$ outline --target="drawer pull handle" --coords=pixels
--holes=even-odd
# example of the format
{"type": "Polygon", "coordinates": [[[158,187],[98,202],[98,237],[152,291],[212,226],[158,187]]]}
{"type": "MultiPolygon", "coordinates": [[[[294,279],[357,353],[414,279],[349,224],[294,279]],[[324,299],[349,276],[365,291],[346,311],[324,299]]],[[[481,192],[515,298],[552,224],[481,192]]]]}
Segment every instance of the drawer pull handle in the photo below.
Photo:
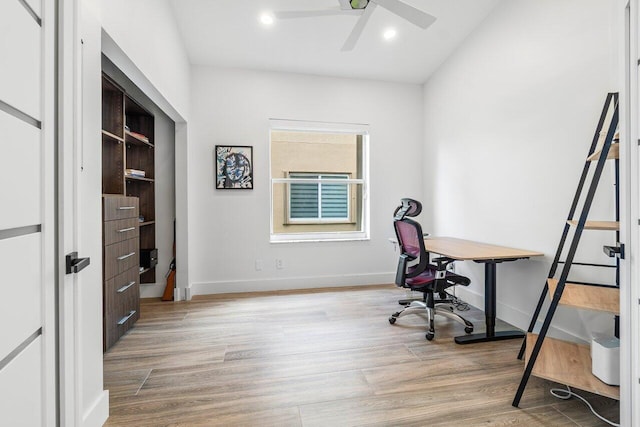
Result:
{"type": "Polygon", "coordinates": [[[135,252],[134,252],[129,253],[129,254],[118,257],[117,258],[118,261],[121,261],[126,259],[130,257],[135,255],[135,252]]]}
{"type": "Polygon", "coordinates": [[[121,293],[125,291],[134,285],[135,285],[136,282],[135,281],[131,281],[126,285],[123,286],[117,290],[117,293],[121,293]]]}
{"type": "Polygon", "coordinates": [[[130,227],[128,228],[117,230],[118,233],[122,233],[130,231],[135,230],[135,227],[130,227]]]}
{"type": "Polygon", "coordinates": [[[119,209],[117,210],[130,210],[135,209],[135,206],[122,206],[117,208],[119,209]]]}
{"type": "Polygon", "coordinates": [[[118,321],[117,323],[119,326],[125,324],[136,312],[135,310],[131,310],[129,314],[118,321]]]}

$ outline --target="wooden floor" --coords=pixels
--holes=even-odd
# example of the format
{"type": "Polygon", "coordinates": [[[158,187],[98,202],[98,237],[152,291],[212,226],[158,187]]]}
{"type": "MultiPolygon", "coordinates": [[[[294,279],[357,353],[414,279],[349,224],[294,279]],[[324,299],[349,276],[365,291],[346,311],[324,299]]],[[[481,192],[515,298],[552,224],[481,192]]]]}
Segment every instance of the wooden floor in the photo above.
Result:
{"type": "MultiPolygon", "coordinates": [[[[425,341],[425,320],[419,316],[407,316],[391,326],[387,317],[399,308],[397,300],[405,294],[393,286],[196,298],[190,302],[167,303],[156,300],[143,300],[140,320],[132,331],[118,342],[104,357],[105,386],[110,392],[110,416],[107,426],[444,426],[605,426],[578,400],[563,401],[555,398],[547,391],[556,384],[535,378],[530,380],[519,410],[511,405],[524,365],[516,357],[521,340],[459,346],[451,338],[463,334],[463,326],[440,317],[436,324],[436,340],[425,341]]],[[[603,415],[618,421],[618,402],[582,392],[603,415]]],[[[485,330],[482,311],[473,309],[465,313],[479,331],[485,330]]],[[[506,329],[507,325],[499,323],[497,330],[506,329]]]]}

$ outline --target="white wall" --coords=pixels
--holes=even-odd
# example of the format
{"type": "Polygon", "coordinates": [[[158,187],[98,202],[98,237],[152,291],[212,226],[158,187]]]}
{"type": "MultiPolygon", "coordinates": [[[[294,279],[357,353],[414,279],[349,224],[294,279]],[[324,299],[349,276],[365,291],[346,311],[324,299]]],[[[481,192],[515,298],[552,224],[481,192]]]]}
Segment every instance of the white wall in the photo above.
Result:
{"type": "Polygon", "coordinates": [[[386,83],[279,73],[193,67],[189,132],[189,277],[193,294],[318,287],[392,282],[396,259],[388,239],[393,233],[391,215],[402,196],[420,197],[423,181],[420,157],[422,141],[422,91],[419,85],[386,83]],[[269,243],[270,195],[269,170],[269,118],[370,124],[371,218],[371,241],[319,243],[269,243]],[[250,145],[254,147],[254,190],[214,190],[214,148],[215,144],[250,145]],[[255,259],[264,260],[264,270],[255,272],[255,259]],[[285,268],[276,271],[275,258],[283,259],[285,268]]]}
{"type": "MultiPolygon", "coordinates": [[[[607,92],[619,90],[617,31],[613,2],[598,0],[543,0],[537,1],[511,0],[503,2],[430,79],[424,86],[425,162],[433,166],[425,178],[426,200],[431,200],[433,207],[433,232],[545,252],[545,258],[498,265],[498,317],[526,329],[549,270],[607,92]]],[[[561,308],[553,324],[557,329],[588,339],[592,333],[610,331],[613,322],[610,316],[561,308]]],[[[602,244],[615,244],[614,232],[585,232],[577,261],[609,262],[602,252],[602,244]]],[[[613,219],[612,171],[606,169],[590,219],[613,219]]],[[[482,308],[484,291],[482,264],[458,263],[458,271],[471,277],[473,284],[460,295],[482,308]]],[[[592,273],[583,270],[573,278],[593,279],[592,273]]],[[[610,284],[614,278],[610,272],[604,275],[610,284]]]]}
{"type": "MultiPolygon", "coordinates": [[[[189,92],[189,61],[174,19],[172,7],[167,0],[100,0],[99,12],[102,28],[139,70],[184,118],[188,118],[189,92]]],[[[95,4],[98,0],[84,0],[95,4]]],[[[109,58],[119,65],[114,58],[109,58]]]]}

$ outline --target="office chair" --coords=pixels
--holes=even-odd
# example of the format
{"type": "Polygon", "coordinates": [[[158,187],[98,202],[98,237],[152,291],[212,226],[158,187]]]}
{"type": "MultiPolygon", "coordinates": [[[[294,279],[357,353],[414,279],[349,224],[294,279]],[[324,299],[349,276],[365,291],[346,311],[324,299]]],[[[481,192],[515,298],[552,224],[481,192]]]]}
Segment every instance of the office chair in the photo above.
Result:
{"type": "Polygon", "coordinates": [[[408,288],[414,291],[422,292],[424,296],[424,301],[413,301],[405,308],[389,317],[389,323],[394,324],[398,318],[411,314],[426,314],[428,322],[427,340],[431,340],[435,337],[434,321],[435,315],[441,315],[456,321],[464,325],[466,334],[473,332],[473,324],[457,314],[453,312],[453,306],[448,303],[436,303],[434,295],[446,296],[446,289],[456,285],[469,286],[470,280],[466,277],[447,271],[447,266],[455,260],[444,257],[434,258],[432,264],[428,253],[425,248],[423,231],[419,223],[406,217],[415,217],[420,213],[422,208],[420,202],[406,198],[401,200],[401,205],[394,211],[394,226],[400,250],[400,254],[395,282],[398,287],[408,288]]]}

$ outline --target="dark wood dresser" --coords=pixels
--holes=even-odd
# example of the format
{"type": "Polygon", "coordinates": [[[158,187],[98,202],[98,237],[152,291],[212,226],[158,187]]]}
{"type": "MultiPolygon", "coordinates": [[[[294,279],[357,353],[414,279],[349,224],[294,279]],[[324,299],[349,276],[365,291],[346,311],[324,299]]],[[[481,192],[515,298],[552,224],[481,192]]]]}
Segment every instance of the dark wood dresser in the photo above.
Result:
{"type": "Polygon", "coordinates": [[[139,263],[139,201],[137,197],[128,197],[117,195],[104,195],[103,200],[103,301],[104,351],[108,350],[116,341],[132,327],[139,317],[139,280],[140,276],[139,263]]]}

